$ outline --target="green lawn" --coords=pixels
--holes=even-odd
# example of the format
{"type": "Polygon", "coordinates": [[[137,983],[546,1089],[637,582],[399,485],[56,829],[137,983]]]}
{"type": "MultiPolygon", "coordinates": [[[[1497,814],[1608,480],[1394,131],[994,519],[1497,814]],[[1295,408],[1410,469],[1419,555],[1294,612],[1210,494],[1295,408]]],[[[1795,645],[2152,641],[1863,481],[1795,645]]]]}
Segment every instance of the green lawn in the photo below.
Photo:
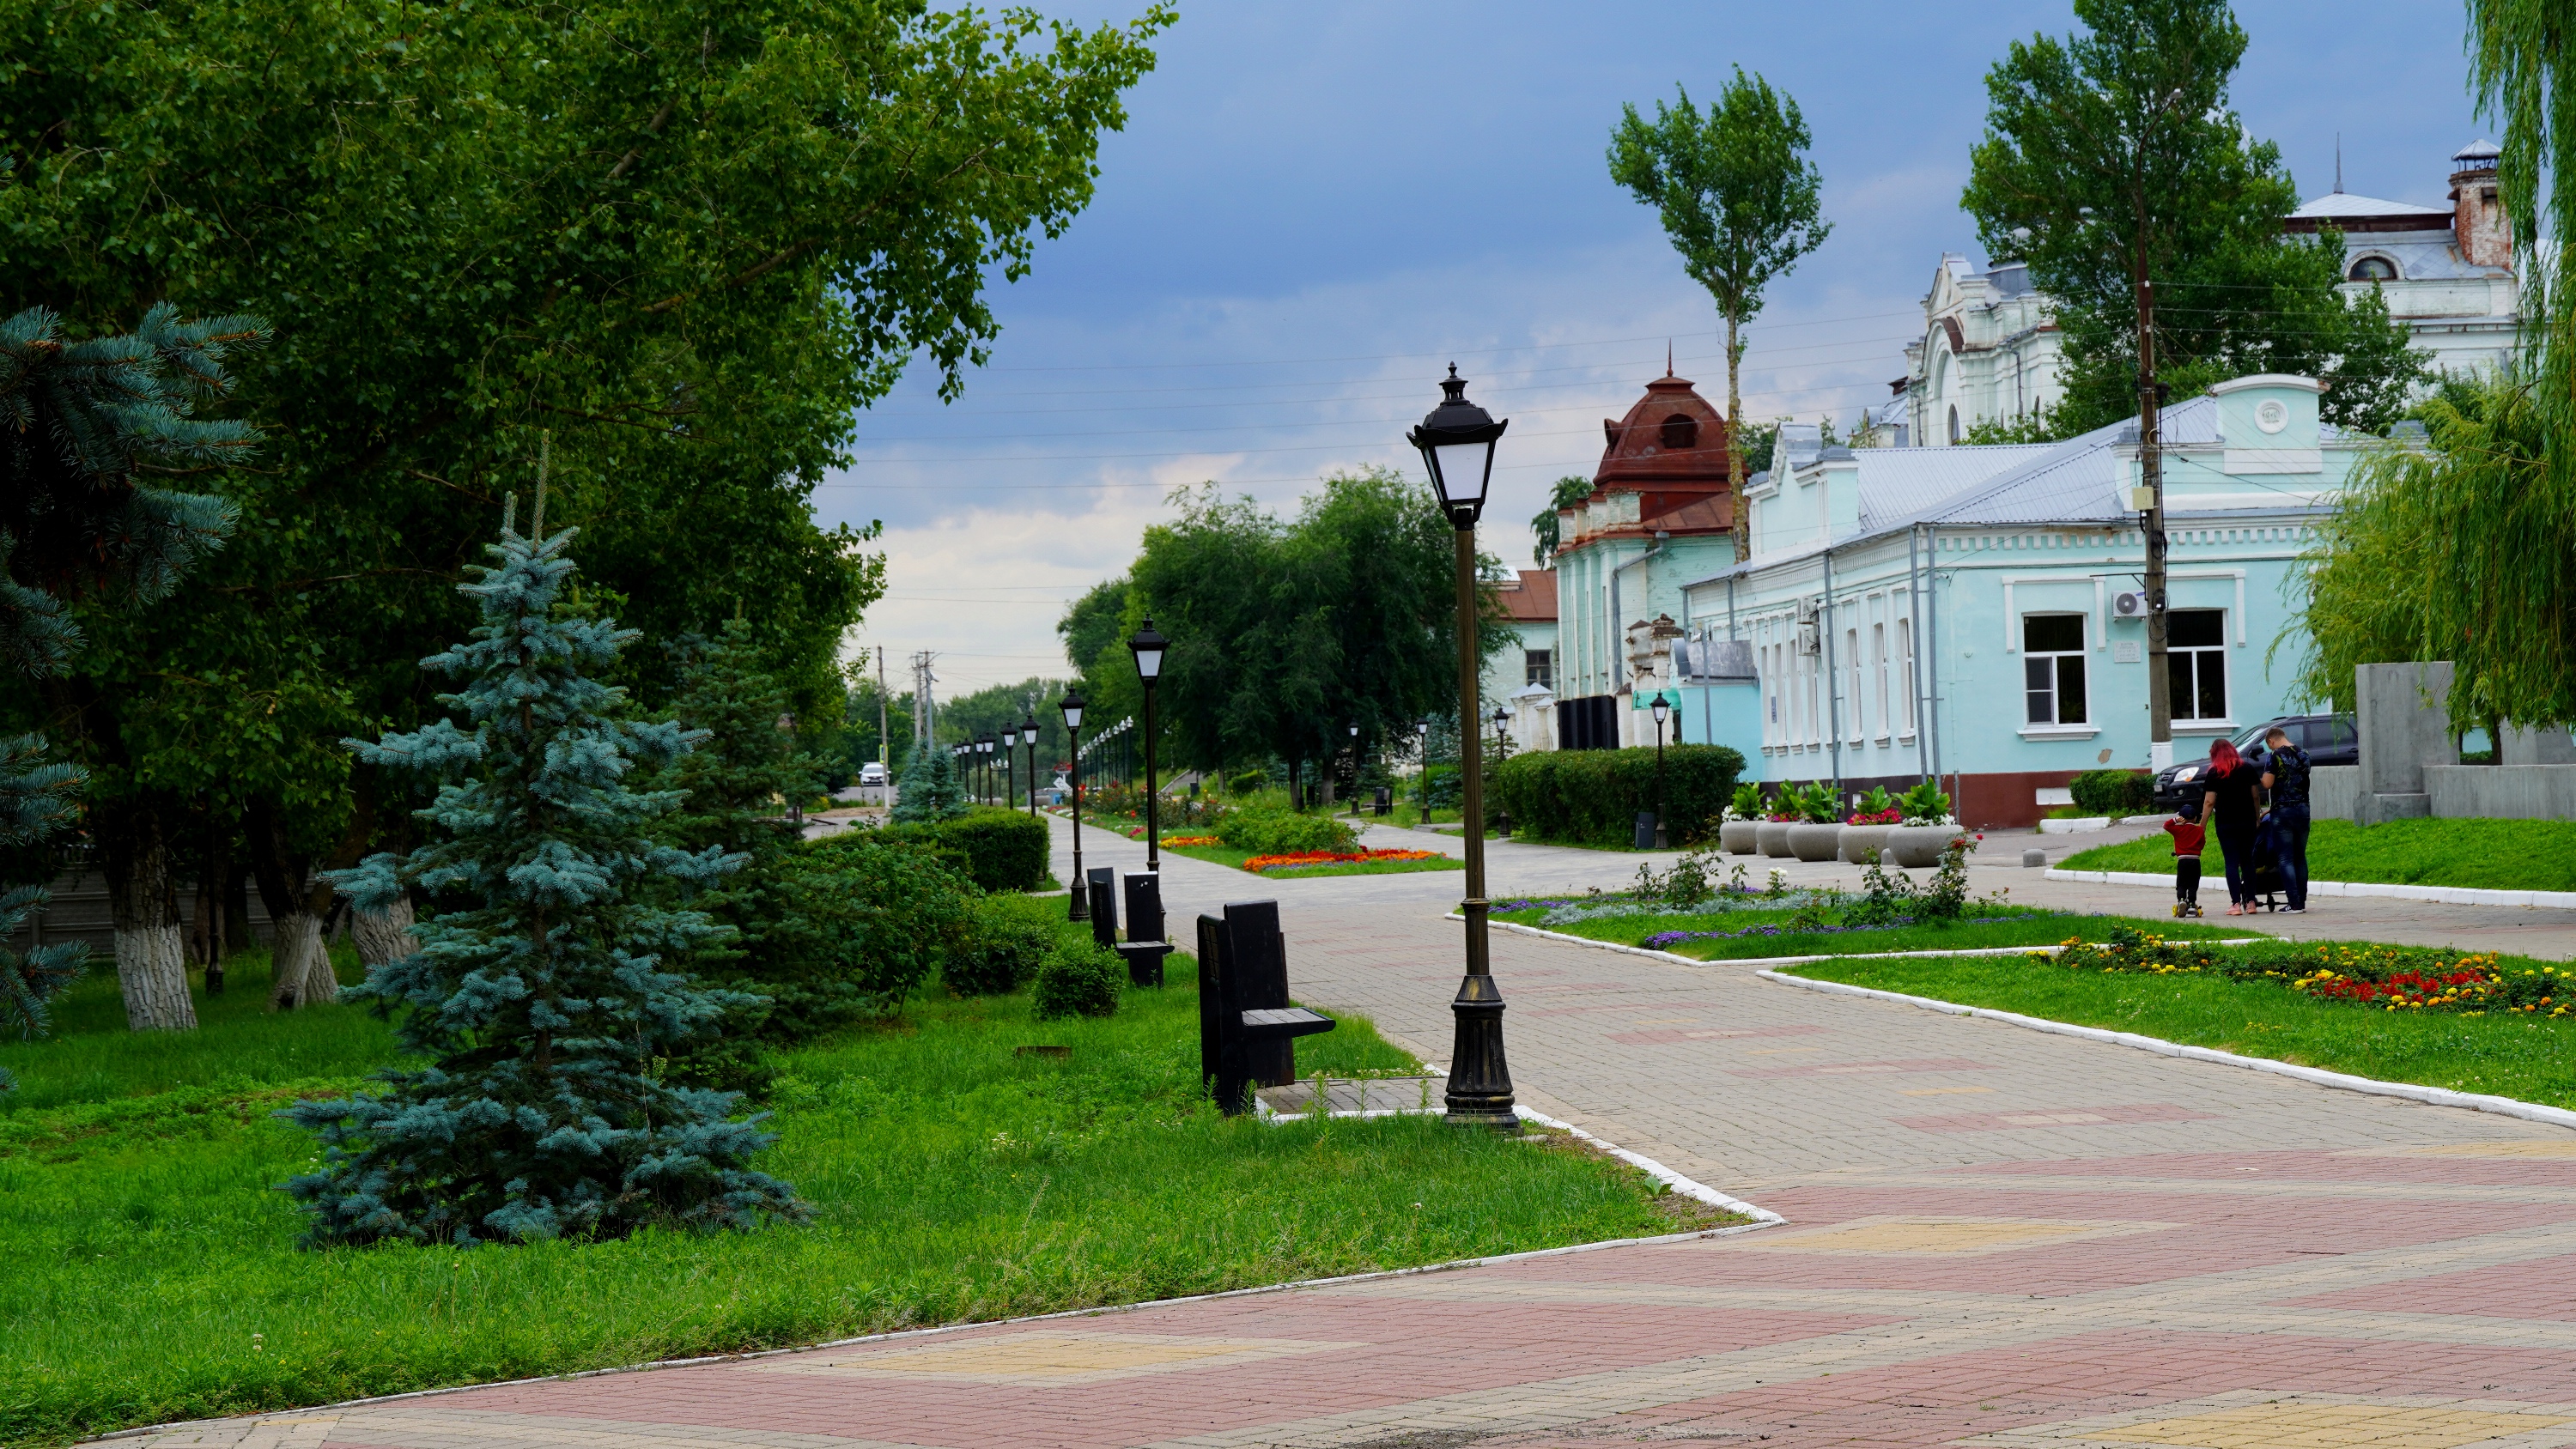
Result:
{"type": "MultiPolygon", "coordinates": [[[[259,962],[236,962],[231,992],[193,1037],[133,1038],[114,1009],[112,974],[77,987],[61,1039],[0,1050],[28,1085],[0,1115],[0,1443],[51,1443],[129,1425],[1183,1294],[1670,1230],[1710,1218],[1623,1165],[1564,1143],[1531,1145],[1416,1118],[1272,1125],[1218,1116],[1200,1093],[1193,970],[1181,957],[1166,989],[1130,990],[1114,1018],[1039,1024],[1024,997],[916,1001],[898,1022],[786,1053],[772,1096],[783,1138],[762,1160],[814,1205],[810,1224],[704,1237],[654,1231],[623,1241],[459,1250],[399,1247],[298,1251],[298,1214],[273,1187],[313,1157],[313,1139],[267,1114],[291,1097],[336,1090],[389,1050],[383,1027],[351,1009],[265,1015],[259,962]],[[1068,1047],[1062,1059],[1016,1048],[1068,1047]]],[[[1301,1072],[1396,1072],[1416,1066],[1358,1017],[1298,1047],[1301,1072]]]]}
{"type": "Polygon", "coordinates": [[[2240,938],[2258,933],[2195,923],[2150,923],[2120,917],[2063,915],[2007,906],[1972,903],[1970,919],[1888,927],[1845,927],[1823,931],[1801,931],[1790,910],[1740,909],[1717,913],[1675,912],[1545,924],[1546,910],[1497,911],[1492,918],[1627,945],[1643,945],[1705,960],[1962,950],[2058,944],[2073,939],[2101,941],[2117,926],[2148,926],[2166,935],[2200,939],[2240,938]],[[1748,932],[1729,939],[1651,940],[1671,932],[1748,932]]]}
{"type": "MultiPolygon", "coordinates": [[[[1281,868],[1251,873],[1266,878],[1359,875],[1464,870],[1464,861],[1458,858],[1436,855],[1429,859],[1330,863],[1319,865],[1281,868]]],[[[1166,852],[1241,869],[1246,861],[1263,852],[1244,851],[1224,846],[1193,846],[1175,845],[1166,841],[1161,848],[1166,852]]]]}
{"type": "MultiPolygon", "coordinates": [[[[2358,1075],[2576,1108],[2575,1020],[2493,1015],[2391,1012],[2304,997],[2273,980],[2238,981],[2201,974],[2154,975],[2071,970],[2043,957],[1838,960],[1786,968],[1793,974],[2153,1037],[2358,1075]]],[[[2547,964],[2517,957],[2499,957],[2496,964],[2517,972],[2547,964]]]]}
{"type": "MultiPolygon", "coordinates": [[[[2576,822],[2496,819],[2450,820],[2396,820],[2366,830],[2346,820],[2317,820],[2312,829],[2307,853],[2312,880],[2429,885],[2490,889],[2576,891],[2576,822]]],[[[2161,833],[2147,839],[2094,847],[2060,861],[2061,868],[2172,874],[2171,838],[2161,833]]],[[[2210,832],[2204,856],[2204,877],[2216,880],[2224,896],[2222,855],[2216,833],[2210,832]]]]}

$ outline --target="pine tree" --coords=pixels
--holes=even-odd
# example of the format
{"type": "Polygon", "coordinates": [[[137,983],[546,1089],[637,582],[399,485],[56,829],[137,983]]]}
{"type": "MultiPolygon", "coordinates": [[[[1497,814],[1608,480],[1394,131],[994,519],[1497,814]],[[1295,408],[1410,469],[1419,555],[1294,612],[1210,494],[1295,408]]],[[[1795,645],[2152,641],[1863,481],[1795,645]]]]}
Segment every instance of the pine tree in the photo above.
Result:
{"type": "Polygon", "coordinates": [[[708,1033],[750,997],[703,988],[663,964],[687,958],[723,930],[701,912],[660,903],[663,882],[683,891],[709,887],[743,860],[715,845],[692,853],[646,839],[647,828],[679,806],[677,792],[629,789],[630,772],[669,767],[703,738],[674,723],[627,719],[624,692],[595,678],[635,635],[563,605],[571,532],[525,538],[505,524],[495,566],[463,586],[484,620],[469,640],[424,662],[467,685],[441,700],[465,718],[350,746],[373,765],[418,771],[441,781],[436,803],[419,814],[432,839],[402,860],[382,853],[330,878],[360,909],[381,908],[413,883],[447,906],[416,928],[420,950],[374,969],[357,992],[399,1021],[399,1041],[431,1066],[378,1073],[381,1090],[340,1101],[304,1103],[284,1114],[322,1136],[323,1165],[285,1185],[310,1210],[314,1245],[397,1239],[456,1243],[622,1235],[648,1223],[737,1227],[805,1212],[788,1186],[746,1165],[775,1135],[731,1116],[738,1096],[661,1081],[657,1059],[708,1033]]]}
{"type": "Polygon", "coordinates": [[[891,818],[899,823],[935,822],[961,816],[967,808],[953,755],[947,747],[934,742],[916,747],[903,773],[891,818]]]}
{"type": "Polygon", "coordinates": [[[756,863],[792,843],[796,835],[782,817],[786,802],[805,798],[818,789],[821,765],[798,750],[788,722],[788,694],[777,678],[761,669],[749,622],[738,615],[725,623],[718,640],[695,649],[680,671],[681,692],[671,710],[683,727],[708,737],[674,763],[667,783],[686,793],[682,806],[667,822],[669,833],[691,850],[715,845],[751,856],[756,863]]]}
{"type": "MultiPolygon", "coordinates": [[[[0,1030],[14,1027],[22,1038],[44,1036],[49,1028],[47,1004],[81,974],[86,962],[86,945],[75,941],[16,950],[8,944],[49,901],[49,892],[38,886],[0,887],[0,1030]]],[[[37,846],[78,816],[77,795],[84,776],[75,766],[45,762],[46,744],[40,735],[0,739],[0,850],[15,858],[37,846]]],[[[0,1069],[0,1093],[15,1086],[9,1072],[0,1069]]]]}

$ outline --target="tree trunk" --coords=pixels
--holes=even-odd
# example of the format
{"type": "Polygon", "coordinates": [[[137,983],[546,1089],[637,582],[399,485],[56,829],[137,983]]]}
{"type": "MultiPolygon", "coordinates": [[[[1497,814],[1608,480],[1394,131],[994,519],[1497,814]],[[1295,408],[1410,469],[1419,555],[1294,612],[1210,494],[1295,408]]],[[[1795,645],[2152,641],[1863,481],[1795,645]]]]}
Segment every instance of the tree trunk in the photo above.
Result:
{"type": "Polygon", "coordinates": [[[272,950],[273,972],[270,1005],[272,1009],[289,1009],[336,999],[337,984],[321,934],[319,917],[299,909],[276,919],[272,950]]]}
{"type": "Polygon", "coordinates": [[[199,1025],[188,989],[183,931],[172,907],[168,845],[160,816],[148,803],[128,801],[100,811],[96,817],[110,899],[118,975],[131,1030],[193,1030],[199,1025]]]}
{"type": "Polygon", "coordinates": [[[351,929],[362,963],[372,972],[377,967],[413,954],[419,950],[419,943],[410,930],[415,918],[413,905],[407,896],[398,900],[382,915],[357,909],[352,912],[351,929]]]}
{"type": "Polygon", "coordinates": [[[1750,559],[1749,519],[1744,496],[1747,474],[1741,446],[1740,348],[1737,338],[1737,318],[1731,314],[1725,318],[1727,328],[1728,422],[1728,463],[1731,541],[1735,560],[1740,563],[1750,559]]]}

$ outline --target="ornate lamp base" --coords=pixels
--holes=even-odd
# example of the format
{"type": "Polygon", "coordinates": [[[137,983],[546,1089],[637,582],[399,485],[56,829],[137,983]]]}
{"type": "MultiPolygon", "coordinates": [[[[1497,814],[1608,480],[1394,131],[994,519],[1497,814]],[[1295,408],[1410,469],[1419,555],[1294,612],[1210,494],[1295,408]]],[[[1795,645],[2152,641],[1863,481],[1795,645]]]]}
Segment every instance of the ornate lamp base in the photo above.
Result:
{"type": "Polygon", "coordinates": [[[1505,1005],[1491,975],[1471,974],[1464,977],[1453,1005],[1456,1027],[1446,1093],[1447,1119],[1451,1124],[1481,1126],[1517,1131],[1521,1125],[1513,1111],[1514,1095],[1504,1055],[1502,1021],[1505,1005]]]}

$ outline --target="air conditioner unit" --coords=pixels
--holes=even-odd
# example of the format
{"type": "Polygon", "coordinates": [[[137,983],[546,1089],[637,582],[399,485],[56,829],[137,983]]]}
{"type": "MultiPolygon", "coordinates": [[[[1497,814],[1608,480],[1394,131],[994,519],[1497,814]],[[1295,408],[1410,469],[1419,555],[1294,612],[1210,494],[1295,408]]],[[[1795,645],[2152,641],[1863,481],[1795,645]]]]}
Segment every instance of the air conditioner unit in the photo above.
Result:
{"type": "Polygon", "coordinates": [[[2111,601],[2111,612],[2116,619],[2128,620],[2145,618],[2148,612],[2147,602],[2142,592],[2124,591],[2113,595],[2111,601]]]}

